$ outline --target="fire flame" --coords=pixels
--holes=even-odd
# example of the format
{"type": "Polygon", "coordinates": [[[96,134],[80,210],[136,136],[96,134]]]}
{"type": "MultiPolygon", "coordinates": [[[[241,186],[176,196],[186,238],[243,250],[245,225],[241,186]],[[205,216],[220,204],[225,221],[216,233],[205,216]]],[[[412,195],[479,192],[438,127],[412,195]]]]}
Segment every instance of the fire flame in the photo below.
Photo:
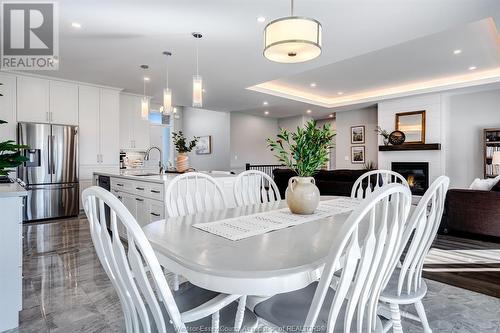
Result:
{"type": "Polygon", "coordinates": [[[407,181],[410,187],[414,187],[415,185],[415,177],[413,175],[409,175],[407,178],[407,181]]]}

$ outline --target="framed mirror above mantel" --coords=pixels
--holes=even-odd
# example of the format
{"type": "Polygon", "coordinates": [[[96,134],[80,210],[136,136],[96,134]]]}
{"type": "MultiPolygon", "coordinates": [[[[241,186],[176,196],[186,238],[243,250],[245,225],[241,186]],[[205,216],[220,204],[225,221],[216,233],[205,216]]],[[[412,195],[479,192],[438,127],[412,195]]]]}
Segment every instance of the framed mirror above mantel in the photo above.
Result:
{"type": "Polygon", "coordinates": [[[425,144],[426,117],[426,113],[424,109],[419,111],[405,112],[400,113],[396,113],[395,118],[395,127],[396,131],[400,131],[404,133],[406,138],[405,144],[425,144]]]}

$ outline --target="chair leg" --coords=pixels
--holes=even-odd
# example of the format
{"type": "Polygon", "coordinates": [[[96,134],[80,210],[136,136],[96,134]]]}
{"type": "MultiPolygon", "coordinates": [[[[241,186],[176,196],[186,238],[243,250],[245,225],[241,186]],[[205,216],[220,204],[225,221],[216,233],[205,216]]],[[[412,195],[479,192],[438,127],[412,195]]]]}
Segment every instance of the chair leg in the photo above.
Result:
{"type": "Polygon", "coordinates": [[[391,303],[390,306],[391,314],[391,318],[393,325],[393,332],[396,333],[403,333],[403,331],[401,321],[401,314],[399,308],[400,307],[396,304],[391,303]]]}
{"type": "Polygon", "coordinates": [[[416,309],[421,322],[424,329],[424,332],[428,333],[432,333],[432,330],[429,325],[428,321],[423,304],[421,300],[420,300],[415,303],[415,307],[416,309]]]}
{"type": "Polygon", "coordinates": [[[235,319],[234,330],[236,331],[240,331],[243,322],[245,310],[246,310],[246,304],[247,296],[241,296],[239,299],[237,311],[235,319]]]}
{"type": "Polygon", "coordinates": [[[218,333],[219,331],[220,319],[220,315],[219,311],[218,311],[213,314],[212,315],[212,328],[211,333],[218,333]]]}

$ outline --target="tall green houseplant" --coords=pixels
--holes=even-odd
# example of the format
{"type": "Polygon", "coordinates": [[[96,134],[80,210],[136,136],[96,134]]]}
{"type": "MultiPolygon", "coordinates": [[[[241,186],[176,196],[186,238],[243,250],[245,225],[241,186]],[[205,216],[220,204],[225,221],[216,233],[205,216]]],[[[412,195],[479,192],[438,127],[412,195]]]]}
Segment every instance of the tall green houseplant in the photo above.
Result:
{"type": "Polygon", "coordinates": [[[268,145],[280,162],[289,168],[295,171],[299,177],[311,177],[322,167],[329,161],[329,155],[330,149],[334,147],[333,139],[336,134],[331,130],[330,124],[326,124],[318,128],[315,121],[311,120],[303,128],[297,127],[296,133],[291,133],[286,129],[280,128],[280,131],[276,139],[267,139],[268,145]]]}
{"type": "MultiPolygon", "coordinates": [[[[16,167],[20,165],[29,159],[21,155],[20,149],[29,148],[24,145],[20,145],[16,144],[14,140],[8,140],[0,143],[0,178],[4,178],[8,176],[9,172],[13,171],[16,167]]],[[[3,120],[0,120],[0,124],[6,124],[7,122],[3,120]]]]}

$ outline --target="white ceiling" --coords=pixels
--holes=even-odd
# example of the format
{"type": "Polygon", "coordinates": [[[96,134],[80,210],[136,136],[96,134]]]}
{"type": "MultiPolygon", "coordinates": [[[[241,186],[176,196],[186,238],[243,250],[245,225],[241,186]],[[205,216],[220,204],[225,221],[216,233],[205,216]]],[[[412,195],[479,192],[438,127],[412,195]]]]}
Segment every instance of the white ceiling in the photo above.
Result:
{"type": "MultiPolygon", "coordinates": [[[[263,14],[268,20],[287,15],[289,4],[288,0],[191,0],[187,1],[161,0],[61,0],[59,4],[60,14],[60,69],[56,72],[45,71],[40,74],[124,88],[128,92],[142,93],[142,73],[138,65],[149,64],[151,81],[147,92],[159,101],[165,78],[165,59],[161,51],[168,50],[174,54],[170,59],[170,85],[174,92],[174,104],[191,105],[191,79],[195,69],[194,42],[190,32],[201,31],[204,36],[200,43],[200,74],[204,77],[205,91],[204,108],[215,110],[253,112],[261,115],[267,108],[276,117],[301,114],[307,109],[327,114],[331,110],[245,89],[257,84],[282,78],[294,78],[295,74],[304,73],[292,80],[294,84],[308,84],[317,73],[314,69],[355,57],[434,33],[455,28],[491,16],[500,21],[500,6],[497,0],[295,0],[295,14],[316,18],[323,23],[323,53],[318,59],[304,64],[278,64],[267,61],[262,55],[262,33],[265,23],[258,23],[256,17],[263,14]],[[82,24],[82,29],[71,28],[71,21],[82,24]],[[264,100],[270,102],[268,107],[261,106],[264,100]]],[[[375,66],[364,72],[365,79],[354,74],[357,68],[347,67],[342,69],[342,76],[334,77],[321,71],[313,78],[329,91],[336,89],[349,90],[363,89],[380,83],[401,82],[405,78],[401,73],[418,76],[423,73],[421,67],[401,72],[401,67],[408,59],[408,51],[403,48],[396,55],[399,65],[390,71],[383,71],[375,66]]],[[[434,67],[445,71],[454,70],[444,58],[434,67]]],[[[429,59],[421,59],[415,66],[426,65],[429,59]]],[[[357,65],[354,58],[350,64],[357,65]]]]}

